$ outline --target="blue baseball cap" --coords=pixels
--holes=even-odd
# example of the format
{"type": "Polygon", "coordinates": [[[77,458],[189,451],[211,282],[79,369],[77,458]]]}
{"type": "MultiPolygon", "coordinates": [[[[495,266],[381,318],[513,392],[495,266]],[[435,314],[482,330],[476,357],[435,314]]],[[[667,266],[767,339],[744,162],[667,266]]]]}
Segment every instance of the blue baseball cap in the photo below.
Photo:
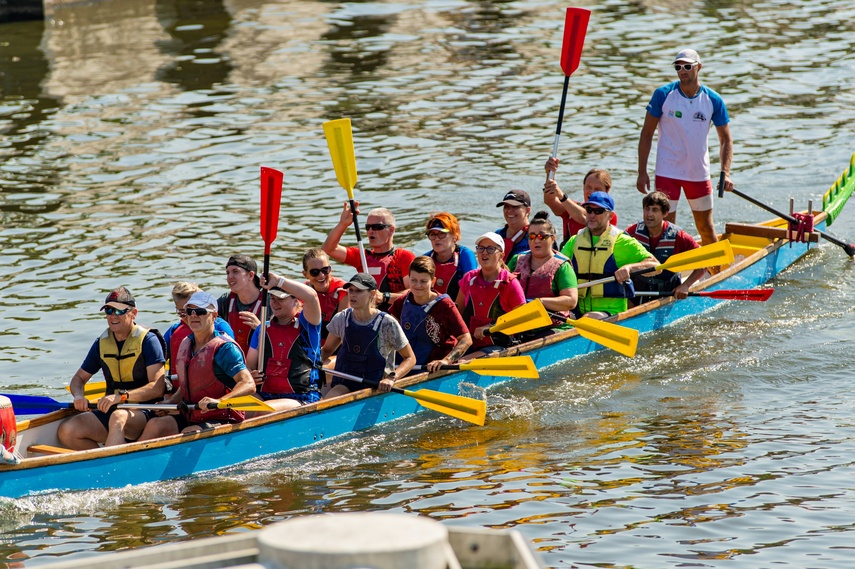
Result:
{"type": "Polygon", "coordinates": [[[581,204],[583,207],[587,205],[603,208],[610,211],[614,211],[614,201],[610,194],[603,192],[593,192],[587,201],[581,204]]]}

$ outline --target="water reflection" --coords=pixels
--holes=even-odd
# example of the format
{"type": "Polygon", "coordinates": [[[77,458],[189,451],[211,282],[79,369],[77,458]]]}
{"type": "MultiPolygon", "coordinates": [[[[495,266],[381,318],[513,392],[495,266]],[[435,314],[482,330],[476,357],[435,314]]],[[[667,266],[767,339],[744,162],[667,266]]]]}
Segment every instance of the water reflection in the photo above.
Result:
{"type": "MultiPolygon", "coordinates": [[[[229,33],[231,24],[231,16],[226,10],[221,0],[156,0],[155,7],[156,18],[171,38],[155,42],[159,49],[174,58],[171,62],[160,67],[155,74],[156,79],[178,85],[183,91],[194,91],[207,90],[226,83],[233,66],[227,56],[219,51],[220,46],[229,33]]],[[[197,116],[206,116],[201,110],[196,109],[197,116]]]]}
{"type": "Polygon", "coordinates": [[[49,73],[48,62],[41,48],[44,26],[42,20],[13,24],[0,25],[0,106],[0,157],[2,177],[0,209],[3,213],[4,221],[8,221],[7,212],[29,213],[50,211],[59,206],[58,202],[35,198],[34,194],[43,194],[56,183],[60,174],[47,157],[40,152],[51,132],[42,124],[62,104],[59,99],[43,93],[41,84],[49,73]]]}

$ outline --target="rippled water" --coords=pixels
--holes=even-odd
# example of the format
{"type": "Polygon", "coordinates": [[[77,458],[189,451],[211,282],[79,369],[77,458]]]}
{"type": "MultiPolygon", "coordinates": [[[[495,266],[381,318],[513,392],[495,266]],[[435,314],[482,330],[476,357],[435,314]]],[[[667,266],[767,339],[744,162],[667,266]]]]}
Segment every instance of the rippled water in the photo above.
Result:
{"type": "MultiPolygon", "coordinates": [[[[222,262],[237,250],[260,257],[257,168],[265,164],[285,171],[284,202],[272,266],[293,274],[305,247],[318,244],[335,223],[344,193],[335,181],[320,123],[344,115],[353,118],[360,180],[355,193],[367,208],[388,205],[398,217],[397,243],[421,252],[429,248],[421,230],[428,211],[442,208],[458,214],[466,241],[501,224],[496,199],[515,186],[539,195],[543,163],[551,147],[563,79],[559,63],[564,3],[550,1],[329,2],[241,0],[107,0],[58,10],[47,21],[0,25],[0,283],[0,385],[4,391],[66,397],[64,387],[104,323],[96,311],[108,289],[125,283],[139,298],[143,322],[168,325],[172,282],[189,278],[216,292],[225,290],[222,262]]],[[[553,567],[851,567],[853,427],[853,266],[836,247],[824,246],[774,282],[777,292],[768,303],[725,304],[712,313],[643,339],[634,361],[601,353],[490,392],[491,422],[475,429],[427,413],[315,449],[199,478],[117,490],[46,495],[7,502],[0,509],[0,558],[34,566],[58,558],[252,529],[301,513],[386,509],[426,514],[450,524],[518,528],[553,567]]],[[[635,182],[637,136],[651,92],[672,78],[669,57],[688,42],[704,57],[703,80],[726,97],[735,140],[734,179],[742,190],[785,209],[787,198],[818,201],[855,151],[855,6],[847,0],[660,2],[595,2],[581,67],[571,78],[561,148],[563,186],[578,195],[582,173],[595,165],[611,170],[621,219],[631,222],[639,205],[635,182]]],[[[765,220],[766,213],[732,196],[716,202],[716,223],[765,220]]],[[[851,239],[855,228],[850,206],[832,230],[851,239]]],[[[677,219],[693,230],[684,202],[677,219]]]]}

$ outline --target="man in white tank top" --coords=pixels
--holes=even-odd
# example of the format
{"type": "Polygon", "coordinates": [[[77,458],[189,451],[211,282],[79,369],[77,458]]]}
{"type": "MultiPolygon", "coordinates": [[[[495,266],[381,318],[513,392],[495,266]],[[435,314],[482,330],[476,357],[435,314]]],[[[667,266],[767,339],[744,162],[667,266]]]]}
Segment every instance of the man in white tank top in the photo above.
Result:
{"type": "MultiPolygon", "coordinates": [[[[733,150],[727,110],[721,95],[700,83],[699,74],[702,67],[701,59],[695,50],[683,49],[677,55],[673,63],[679,80],[658,88],[647,106],[647,113],[640,137],[637,188],[644,195],[651,190],[647,168],[654,132],[659,129],[655,171],[655,189],[664,192],[675,205],[682,189],[685,193],[694,217],[696,227],[704,245],[717,241],[712,212],[713,205],[708,144],[708,136],[711,125],[715,125],[719,141],[720,168],[725,174],[725,190],[729,191],[734,188],[729,176],[733,150]]],[[[672,223],[676,221],[676,204],[666,219],[672,223]]]]}

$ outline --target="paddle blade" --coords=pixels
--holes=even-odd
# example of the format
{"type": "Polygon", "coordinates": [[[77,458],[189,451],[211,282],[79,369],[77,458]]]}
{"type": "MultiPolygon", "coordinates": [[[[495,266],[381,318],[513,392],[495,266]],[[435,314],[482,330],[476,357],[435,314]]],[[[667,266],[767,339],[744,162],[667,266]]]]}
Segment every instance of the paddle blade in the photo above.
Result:
{"type": "Polygon", "coordinates": [[[15,394],[2,394],[12,402],[13,409],[16,414],[27,415],[39,415],[49,413],[61,409],[73,408],[73,404],[60,402],[48,397],[42,396],[35,396],[15,394]]]}
{"type": "Polygon", "coordinates": [[[512,356],[514,357],[481,358],[459,364],[459,369],[472,371],[477,374],[501,377],[538,378],[539,374],[533,361],[530,356],[512,356]]]}
{"type": "Polygon", "coordinates": [[[580,62],[591,11],[586,9],[573,7],[568,7],[566,11],[563,41],[561,59],[560,63],[565,76],[570,76],[578,67],[580,62]]]}
{"type": "Polygon", "coordinates": [[[226,409],[231,408],[246,411],[252,411],[271,412],[276,410],[266,403],[252,396],[242,396],[240,397],[236,397],[225,400],[220,400],[217,406],[218,409],[226,409]]]}
{"type": "Polygon", "coordinates": [[[357,173],[351,121],[348,117],[323,123],[323,127],[338,182],[347,192],[349,199],[353,200],[353,190],[357,181],[357,173]]]}
{"type": "MultiPolygon", "coordinates": [[[[105,396],[106,386],[106,382],[95,382],[91,381],[84,384],[84,396],[91,402],[96,402],[101,398],[105,396]]],[[[70,393],[71,392],[70,385],[66,385],[65,389],[70,393]]]]}
{"type": "Polygon", "coordinates": [[[491,333],[498,332],[509,335],[552,325],[552,320],[543,305],[539,298],[520,306],[503,315],[498,318],[496,324],[489,329],[491,333]]]}
{"type": "Polygon", "coordinates": [[[414,398],[424,407],[483,427],[486,417],[486,401],[424,389],[416,391],[403,390],[404,394],[414,398]]]}
{"type": "Polygon", "coordinates": [[[635,357],[638,343],[639,334],[638,330],[591,318],[584,317],[576,320],[567,320],[567,323],[573,325],[578,331],[581,336],[602,345],[630,358],[635,357]]]}
{"type": "Polygon", "coordinates": [[[762,301],[767,301],[774,292],[774,289],[771,288],[767,289],[726,290],[708,291],[704,291],[696,293],[689,293],[690,295],[705,296],[718,299],[729,300],[762,301]]]}
{"type": "Polygon", "coordinates": [[[266,167],[261,167],[261,197],[260,201],[261,223],[261,235],[265,244],[265,254],[270,255],[270,247],[277,235],[283,177],[283,173],[277,170],[266,167]]]}
{"type": "Polygon", "coordinates": [[[727,240],[723,240],[678,254],[670,257],[666,262],[655,267],[656,270],[668,270],[674,272],[678,272],[731,264],[734,260],[734,256],[730,242],[727,240]]]}

